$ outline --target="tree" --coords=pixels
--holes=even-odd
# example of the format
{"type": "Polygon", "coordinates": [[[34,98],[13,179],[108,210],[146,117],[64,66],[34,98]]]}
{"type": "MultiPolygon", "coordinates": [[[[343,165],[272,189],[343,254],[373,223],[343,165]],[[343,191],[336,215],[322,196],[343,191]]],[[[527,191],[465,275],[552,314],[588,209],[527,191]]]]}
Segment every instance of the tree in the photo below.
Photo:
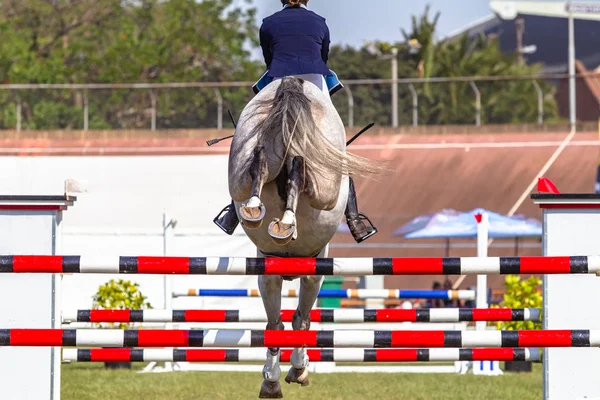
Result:
{"type": "MultiPolygon", "coordinates": [[[[0,81],[6,83],[93,83],[254,81],[264,71],[263,63],[251,61],[248,49],[258,44],[255,8],[238,6],[231,0],[0,0],[0,81]]],[[[501,52],[496,41],[490,38],[465,36],[445,41],[435,41],[439,13],[431,16],[427,6],[421,16],[413,16],[410,32],[402,31],[398,41],[378,42],[360,48],[332,46],[329,65],[343,81],[351,79],[391,79],[390,57],[393,48],[398,49],[400,78],[523,75],[535,75],[541,67],[534,65],[519,65],[515,57],[501,52]],[[411,51],[410,41],[418,43],[417,51],[411,51]]],[[[218,95],[213,88],[177,90],[111,90],[86,93],[68,90],[20,91],[19,98],[22,105],[23,126],[30,129],[83,128],[83,107],[86,98],[89,105],[90,128],[149,128],[151,100],[153,96],[157,101],[158,127],[165,128],[215,127],[218,95]]],[[[419,124],[471,124],[475,117],[475,96],[468,82],[414,84],[419,97],[419,124]]],[[[526,81],[477,82],[482,100],[481,118],[483,123],[534,122],[537,118],[537,94],[532,82],[526,81]]],[[[354,99],[355,125],[363,125],[372,122],[388,126],[391,121],[391,84],[350,86],[354,99]]],[[[249,88],[219,89],[225,107],[238,114],[253,95],[249,88]]],[[[15,127],[17,94],[0,90],[0,127],[15,127]]],[[[411,123],[412,96],[407,85],[401,84],[399,88],[399,123],[411,123]]],[[[551,86],[539,82],[545,92],[545,118],[554,118],[557,114],[551,86]]],[[[348,119],[348,94],[340,91],[333,99],[344,121],[348,119]]]]}
{"type": "MultiPolygon", "coordinates": [[[[470,37],[466,34],[450,40],[435,42],[435,36],[439,12],[431,19],[428,6],[420,17],[413,16],[411,32],[402,31],[403,40],[399,42],[379,42],[372,44],[382,56],[390,54],[392,47],[397,47],[399,56],[399,78],[418,78],[442,77],[453,78],[468,77],[535,76],[541,69],[541,65],[519,65],[516,55],[501,53],[497,39],[482,36],[470,37]],[[408,44],[411,40],[419,44],[418,51],[410,53],[408,44]]],[[[537,91],[530,80],[500,80],[488,82],[480,81],[476,83],[481,95],[481,123],[532,123],[537,121],[537,91]]],[[[471,124],[475,122],[475,93],[470,83],[466,81],[414,84],[419,100],[419,124],[471,124]]],[[[335,67],[341,79],[366,79],[371,78],[390,79],[389,62],[377,58],[365,47],[359,50],[349,48],[332,50],[331,65],[335,67]]],[[[371,121],[389,124],[391,92],[388,85],[375,87],[352,86],[355,104],[359,109],[359,123],[364,124],[371,121]]],[[[410,124],[412,96],[406,85],[399,85],[400,124],[410,124]]],[[[553,96],[554,88],[541,80],[540,85],[546,95],[544,99],[544,112],[547,119],[557,118],[557,107],[553,96]]],[[[340,96],[335,101],[341,113],[345,113],[344,99],[340,96]]]]}
{"type": "MultiPolygon", "coordinates": [[[[329,67],[336,72],[342,81],[350,79],[391,79],[391,71],[390,60],[372,54],[366,46],[360,49],[350,47],[332,46],[330,53],[329,67]]],[[[354,85],[350,87],[354,100],[354,123],[363,126],[375,121],[378,125],[391,125],[391,84],[376,84],[374,85],[354,85]]],[[[348,102],[346,93],[340,91],[332,99],[344,122],[348,120],[348,102]]],[[[407,64],[400,64],[400,74],[404,75],[409,73],[407,64]]],[[[380,48],[380,52],[383,56],[390,49],[380,48]]]]}
{"type": "MultiPolygon", "coordinates": [[[[4,39],[0,45],[0,79],[6,83],[85,83],[227,81],[255,79],[260,70],[259,64],[250,62],[246,44],[257,44],[254,8],[244,9],[234,6],[233,0],[128,0],[0,0],[0,30],[4,39]]],[[[126,128],[147,127],[151,95],[145,91],[112,90],[108,93],[98,91],[88,93],[92,128],[113,127],[126,128]]],[[[23,107],[24,125],[28,128],[82,128],[82,94],[65,91],[20,92],[23,107]]],[[[165,91],[157,93],[159,108],[159,123],[164,127],[214,126],[216,105],[215,92],[211,90],[195,90],[165,91]]],[[[223,90],[222,94],[228,106],[240,109],[251,95],[250,88],[238,90],[223,90]]],[[[1,126],[14,126],[14,113],[6,112],[0,119],[1,126]]],[[[0,96],[0,104],[5,106],[16,100],[5,93],[0,96]]]]}

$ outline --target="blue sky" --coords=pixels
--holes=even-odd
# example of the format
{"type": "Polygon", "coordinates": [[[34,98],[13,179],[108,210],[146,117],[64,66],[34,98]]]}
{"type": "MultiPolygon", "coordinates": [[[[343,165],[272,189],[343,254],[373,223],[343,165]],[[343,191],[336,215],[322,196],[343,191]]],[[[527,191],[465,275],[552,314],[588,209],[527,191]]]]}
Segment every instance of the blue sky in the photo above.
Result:
{"type": "MultiPolygon", "coordinates": [[[[326,18],[332,35],[332,42],[336,44],[362,45],[365,40],[382,40],[387,41],[402,40],[401,29],[410,30],[412,15],[420,15],[428,4],[432,5],[430,15],[434,16],[436,11],[440,11],[441,15],[438,25],[438,36],[443,36],[467,25],[478,19],[491,14],[488,0],[318,0],[309,0],[309,8],[326,18]]],[[[281,9],[280,0],[254,0],[254,4],[258,11],[258,23],[265,17],[281,9]]]]}

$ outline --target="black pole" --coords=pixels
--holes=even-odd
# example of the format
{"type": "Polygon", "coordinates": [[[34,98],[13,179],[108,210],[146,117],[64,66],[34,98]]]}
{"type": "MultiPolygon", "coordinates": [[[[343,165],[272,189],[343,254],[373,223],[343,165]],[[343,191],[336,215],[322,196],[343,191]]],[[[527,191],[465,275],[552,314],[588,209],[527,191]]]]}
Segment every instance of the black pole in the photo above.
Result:
{"type": "Polygon", "coordinates": [[[376,123],[371,123],[365,127],[350,139],[346,144],[347,147],[349,145],[354,141],[360,136],[368,130],[372,128],[375,124],[376,123]]]}
{"type": "MultiPolygon", "coordinates": [[[[220,142],[227,139],[233,138],[234,134],[223,138],[209,140],[206,142],[208,146],[211,146],[220,142]]],[[[237,128],[237,125],[235,120],[230,110],[228,110],[228,113],[233,124],[234,128],[237,128]]]]}
{"type": "MultiPolygon", "coordinates": [[[[365,127],[351,138],[351,139],[347,141],[346,146],[348,146],[364,133],[370,129],[375,125],[375,123],[371,123],[365,127]]],[[[213,139],[209,140],[206,142],[208,146],[211,146],[224,140],[228,139],[233,138],[233,135],[231,135],[226,137],[217,139],[213,139]]],[[[234,118],[229,109],[228,111],[229,115],[235,128],[237,128],[237,126],[234,118]]]]}

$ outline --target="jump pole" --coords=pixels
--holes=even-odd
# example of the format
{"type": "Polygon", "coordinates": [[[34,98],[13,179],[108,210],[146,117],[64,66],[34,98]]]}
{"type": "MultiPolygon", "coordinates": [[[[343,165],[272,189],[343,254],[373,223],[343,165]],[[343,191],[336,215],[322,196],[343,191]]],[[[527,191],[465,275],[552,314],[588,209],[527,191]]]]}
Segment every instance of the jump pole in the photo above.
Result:
{"type": "Polygon", "coordinates": [[[24,255],[0,255],[0,273],[15,274],[23,273],[104,274],[146,274],[244,276],[272,275],[291,276],[313,276],[318,275],[333,276],[380,275],[453,275],[476,274],[496,275],[523,274],[536,274],[583,275],[600,273],[600,255],[600,247],[590,252],[575,256],[507,257],[415,258],[240,258],[218,257],[144,257],[130,256],[112,257],[24,255]]]}
{"type": "MultiPolygon", "coordinates": [[[[376,363],[473,361],[540,361],[540,349],[508,349],[504,348],[476,349],[338,349],[306,349],[311,362],[352,362],[361,363],[376,362],[376,363]]],[[[63,349],[63,361],[70,362],[234,362],[265,362],[265,351],[261,349],[249,349],[177,349],[173,350],[165,349],[63,349]]],[[[281,349],[280,361],[289,363],[293,349],[281,349]]]]}
{"type": "MultiPolygon", "coordinates": [[[[471,309],[433,308],[431,309],[317,309],[311,310],[310,317],[312,322],[321,323],[362,323],[379,322],[383,323],[398,322],[452,322],[540,321],[540,309],[517,309],[501,308],[471,309]]],[[[254,309],[230,310],[166,310],[150,309],[148,310],[79,310],[63,312],[63,323],[133,323],[137,322],[176,323],[208,323],[267,322],[265,311],[254,309]]],[[[281,315],[282,322],[291,322],[295,310],[282,310],[281,315]]]]}
{"type": "Polygon", "coordinates": [[[0,347],[42,347],[46,346],[69,347],[115,347],[120,348],[151,347],[180,347],[203,348],[238,347],[271,347],[280,348],[289,347],[342,348],[468,348],[490,347],[513,348],[538,347],[600,347],[600,330],[553,330],[489,331],[433,330],[429,331],[409,330],[348,330],[272,331],[250,330],[165,330],[75,329],[0,329],[0,347]]]}
{"type": "MultiPolygon", "coordinates": [[[[320,289],[318,298],[372,299],[437,299],[452,300],[456,299],[469,300],[475,300],[476,294],[474,290],[409,290],[387,289],[320,289]]],[[[173,291],[173,297],[261,297],[259,289],[192,289],[173,291]]],[[[294,298],[299,296],[299,291],[295,289],[282,290],[282,297],[294,298]]]]}

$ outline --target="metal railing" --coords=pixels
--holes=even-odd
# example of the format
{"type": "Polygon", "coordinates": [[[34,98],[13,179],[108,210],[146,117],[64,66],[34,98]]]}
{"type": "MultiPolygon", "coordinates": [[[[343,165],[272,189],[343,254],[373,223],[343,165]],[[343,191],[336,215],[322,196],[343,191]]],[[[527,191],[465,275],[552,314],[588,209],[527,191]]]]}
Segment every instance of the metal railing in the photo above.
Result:
{"type": "MultiPolygon", "coordinates": [[[[23,103],[21,93],[25,91],[65,90],[80,92],[82,97],[83,130],[87,131],[89,127],[89,97],[91,92],[101,90],[127,89],[132,90],[147,90],[149,94],[150,106],[150,130],[157,130],[157,123],[158,91],[168,89],[212,89],[217,103],[216,128],[223,129],[224,99],[221,92],[222,88],[246,88],[250,91],[254,82],[240,82],[185,82],[163,83],[108,83],[74,84],[63,83],[59,84],[0,84],[0,91],[9,91],[15,93],[16,131],[22,130],[22,119],[23,103]]],[[[530,81],[537,97],[537,123],[541,125],[544,121],[544,93],[538,81],[543,80],[557,80],[570,78],[568,74],[545,74],[534,76],[486,76],[417,78],[403,79],[371,79],[349,80],[344,81],[347,103],[347,126],[353,128],[355,121],[355,100],[352,88],[364,85],[391,85],[393,95],[398,96],[397,85],[406,85],[412,99],[411,105],[413,126],[419,126],[419,94],[415,88],[415,84],[435,84],[457,82],[468,83],[473,91],[474,108],[473,123],[477,126],[481,126],[482,94],[477,83],[507,81],[530,81]]],[[[577,74],[576,78],[592,77],[596,79],[600,77],[600,72],[577,74]]],[[[395,123],[397,110],[391,109],[391,116],[395,123]]],[[[396,100],[391,104],[399,104],[396,100]]]]}

